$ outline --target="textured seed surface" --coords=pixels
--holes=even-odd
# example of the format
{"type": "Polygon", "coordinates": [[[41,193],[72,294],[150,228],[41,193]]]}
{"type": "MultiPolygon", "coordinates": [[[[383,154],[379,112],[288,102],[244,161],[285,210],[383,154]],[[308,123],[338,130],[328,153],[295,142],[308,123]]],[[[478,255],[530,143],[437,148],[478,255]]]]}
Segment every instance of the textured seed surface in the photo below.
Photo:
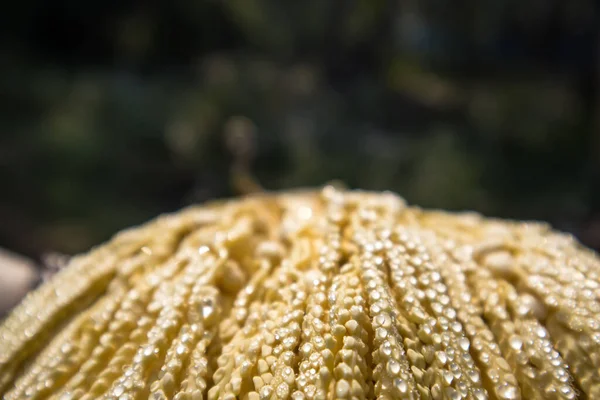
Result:
{"type": "Polygon", "coordinates": [[[268,194],[194,207],[159,218],[143,226],[121,232],[108,243],[78,257],[50,281],[28,295],[0,326],[0,397],[7,400],[30,399],[117,399],[234,400],[303,399],[477,399],[600,399],[600,258],[570,237],[541,224],[488,219],[472,213],[456,214],[411,208],[396,194],[338,190],[328,187],[319,192],[268,194]]]}

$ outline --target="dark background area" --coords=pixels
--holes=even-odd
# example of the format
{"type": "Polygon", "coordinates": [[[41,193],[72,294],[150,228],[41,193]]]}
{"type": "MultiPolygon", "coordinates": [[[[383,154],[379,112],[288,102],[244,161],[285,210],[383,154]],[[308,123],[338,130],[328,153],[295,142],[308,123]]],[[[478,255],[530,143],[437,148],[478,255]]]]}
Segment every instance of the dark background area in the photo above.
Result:
{"type": "Polygon", "coordinates": [[[350,187],[397,191],[411,203],[454,210],[471,209],[493,216],[547,220],[559,229],[573,233],[587,245],[600,250],[600,200],[599,5],[594,0],[456,0],[302,0],[107,1],[23,0],[3,6],[0,24],[0,246],[38,260],[47,252],[76,253],[107,239],[118,230],[193,203],[235,194],[229,179],[232,157],[223,139],[231,132],[252,135],[255,151],[250,170],[267,190],[316,186],[338,178],[350,187]]]}

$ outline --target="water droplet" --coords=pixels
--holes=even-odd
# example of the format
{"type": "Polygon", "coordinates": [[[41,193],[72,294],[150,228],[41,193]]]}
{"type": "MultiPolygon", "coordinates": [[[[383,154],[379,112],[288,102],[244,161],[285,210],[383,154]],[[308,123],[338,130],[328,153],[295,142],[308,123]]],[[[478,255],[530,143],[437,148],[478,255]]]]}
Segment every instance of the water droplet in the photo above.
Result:
{"type": "Polygon", "coordinates": [[[476,370],[472,369],[468,371],[468,376],[471,381],[475,383],[479,382],[480,378],[480,376],[478,372],[476,370]]]}
{"type": "Polygon", "coordinates": [[[71,400],[73,399],[72,394],[71,392],[65,392],[60,396],[59,400],[71,400]]]}
{"type": "Polygon", "coordinates": [[[261,400],[265,400],[270,399],[271,395],[272,395],[273,391],[272,387],[269,386],[265,386],[261,388],[260,393],[260,398],[261,400]]]}
{"type": "Polygon", "coordinates": [[[284,383],[282,383],[278,385],[276,393],[279,398],[287,398],[288,395],[289,397],[289,388],[288,384],[284,383]]]}
{"type": "Polygon", "coordinates": [[[214,310],[214,306],[211,300],[208,299],[203,302],[201,309],[202,315],[204,319],[209,319],[212,314],[213,314],[214,310]]]}
{"type": "Polygon", "coordinates": [[[453,374],[451,372],[444,370],[442,373],[444,380],[447,386],[451,385],[452,382],[454,378],[453,374]]]}
{"type": "Polygon", "coordinates": [[[502,400],[512,400],[517,399],[518,396],[518,392],[516,387],[512,385],[508,384],[505,384],[498,388],[498,394],[502,400]]]}
{"type": "Polygon", "coordinates": [[[305,394],[299,391],[295,391],[292,395],[292,400],[305,400],[305,394]]]}
{"type": "Polygon", "coordinates": [[[113,395],[116,396],[120,396],[124,393],[125,389],[123,386],[119,385],[118,385],[114,388],[113,393],[113,395]]]}
{"type": "Polygon", "coordinates": [[[475,399],[478,400],[486,400],[488,399],[488,395],[486,391],[484,389],[478,388],[473,390],[473,394],[475,399]]]}
{"type": "Polygon", "coordinates": [[[448,387],[445,389],[447,397],[451,400],[461,400],[462,395],[461,397],[460,393],[453,388],[449,387],[448,387]]]}
{"type": "Polygon", "coordinates": [[[377,328],[376,333],[377,338],[380,340],[384,340],[388,335],[388,333],[386,329],[382,328],[377,328]]]}
{"type": "Polygon", "coordinates": [[[390,360],[387,364],[387,369],[389,373],[393,375],[397,375],[399,373],[401,368],[399,363],[395,360],[390,360]]]}
{"type": "Polygon", "coordinates": [[[523,345],[523,341],[522,340],[519,336],[514,335],[510,338],[509,343],[511,348],[517,351],[520,351],[523,345]]]}
{"type": "Polygon", "coordinates": [[[447,361],[447,356],[445,352],[441,351],[438,351],[434,354],[441,365],[445,365],[447,361]]]}

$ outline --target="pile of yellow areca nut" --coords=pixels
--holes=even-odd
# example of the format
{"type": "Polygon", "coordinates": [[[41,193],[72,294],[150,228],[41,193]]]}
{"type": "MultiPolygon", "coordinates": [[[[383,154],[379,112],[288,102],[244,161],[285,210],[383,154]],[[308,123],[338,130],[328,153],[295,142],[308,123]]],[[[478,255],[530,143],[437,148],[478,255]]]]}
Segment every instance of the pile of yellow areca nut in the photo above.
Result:
{"type": "Polygon", "coordinates": [[[203,399],[391,399],[600,399],[600,261],[597,255],[572,239],[541,224],[487,219],[472,213],[455,214],[411,208],[395,194],[337,190],[329,186],[321,191],[258,195],[190,208],[118,234],[108,243],[74,259],[51,280],[27,296],[0,327],[0,394],[5,400],[24,399],[154,399],[198,400],[203,399]]]}

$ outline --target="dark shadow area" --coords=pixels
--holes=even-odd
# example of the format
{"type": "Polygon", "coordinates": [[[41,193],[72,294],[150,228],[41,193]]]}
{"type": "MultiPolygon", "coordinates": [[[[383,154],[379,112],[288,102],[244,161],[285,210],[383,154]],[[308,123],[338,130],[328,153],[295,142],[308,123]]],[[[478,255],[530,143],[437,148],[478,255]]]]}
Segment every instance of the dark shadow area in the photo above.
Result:
{"type": "Polygon", "coordinates": [[[157,2],[113,1],[25,0],[12,3],[0,17],[0,246],[39,260],[46,252],[78,253],[110,237],[115,231],[192,203],[233,195],[229,174],[232,158],[223,141],[229,128],[254,133],[256,153],[251,168],[260,183],[269,190],[319,185],[336,178],[355,188],[397,191],[411,203],[454,210],[473,209],[492,216],[546,220],[559,229],[574,233],[584,244],[600,250],[600,137],[598,4],[593,1],[518,1],[466,0],[453,2],[364,0],[336,1],[224,0],[157,2]]]}

